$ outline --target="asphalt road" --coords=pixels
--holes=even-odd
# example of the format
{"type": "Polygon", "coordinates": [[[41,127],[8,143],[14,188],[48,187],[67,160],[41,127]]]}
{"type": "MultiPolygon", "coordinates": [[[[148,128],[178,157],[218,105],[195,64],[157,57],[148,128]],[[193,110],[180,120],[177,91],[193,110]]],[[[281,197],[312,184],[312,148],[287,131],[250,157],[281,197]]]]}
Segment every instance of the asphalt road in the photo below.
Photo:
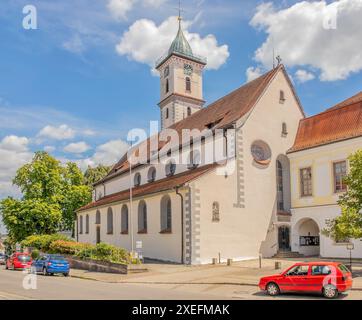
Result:
{"type": "MultiPolygon", "coordinates": [[[[108,283],[90,280],[59,276],[50,276],[36,275],[36,282],[29,282],[28,274],[25,274],[21,271],[16,271],[6,270],[0,265],[0,300],[34,299],[39,300],[47,299],[48,300],[226,300],[224,299],[257,300],[272,299],[276,300],[325,299],[317,295],[311,296],[296,294],[283,295],[276,297],[270,297],[259,291],[257,287],[253,286],[219,285],[197,285],[189,284],[183,285],[161,284],[157,285],[141,284],[108,283]],[[26,285],[30,286],[36,284],[36,289],[25,289],[23,285],[24,279],[26,285]]],[[[362,291],[352,291],[347,295],[340,295],[339,300],[362,300],[362,291]]]]}
{"type": "Polygon", "coordinates": [[[3,266],[0,266],[0,299],[7,299],[14,300],[19,299],[78,300],[147,300],[170,300],[187,299],[194,300],[225,299],[225,297],[212,295],[205,293],[193,293],[176,290],[170,290],[166,288],[154,288],[147,286],[137,284],[133,285],[101,282],[76,278],[59,276],[50,276],[36,275],[36,289],[24,289],[23,284],[24,278],[26,284],[30,287],[35,282],[28,282],[29,278],[25,278],[28,275],[20,271],[5,270],[3,266]]]}

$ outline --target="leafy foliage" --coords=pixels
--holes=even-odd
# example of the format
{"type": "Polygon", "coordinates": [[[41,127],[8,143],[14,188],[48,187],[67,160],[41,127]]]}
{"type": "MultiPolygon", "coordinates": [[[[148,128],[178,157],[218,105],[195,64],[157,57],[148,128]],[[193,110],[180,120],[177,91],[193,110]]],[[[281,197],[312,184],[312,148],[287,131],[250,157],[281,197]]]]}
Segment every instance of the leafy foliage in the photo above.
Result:
{"type": "Polygon", "coordinates": [[[348,187],[347,191],[341,198],[339,202],[340,205],[350,208],[353,208],[359,211],[362,209],[362,150],[359,150],[354,154],[349,157],[350,165],[350,171],[348,175],[345,180],[348,187]]]}
{"type": "Polygon", "coordinates": [[[348,175],[345,179],[348,188],[346,193],[341,196],[339,202],[338,202],[342,209],[341,215],[327,223],[327,227],[322,230],[322,234],[330,237],[336,241],[346,241],[352,239],[357,239],[362,238],[362,216],[361,212],[362,208],[362,150],[360,150],[349,157],[350,165],[350,171],[348,175]]]}
{"type": "Polygon", "coordinates": [[[85,184],[91,187],[95,183],[102,179],[103,178],[107,175],[111,168],[110,166],[98,165],[97,167],[93,168],[89,166],[85,172],[84,176],[85,180],[85,184]]]}
{"type": "Polygon", "coordinates": [[[32,235],[21,241],[21,245],[24,247],[30,247],[35,248],[43,252],[47,252],[50,250],[50,246],[52,242],[59,240],[68,241],[72,241],[67,236],[59,234],[52,234],[50,235],[32,235]]]}
{"type": "Polygon", "coordinates": [[[57,231],[64,230],[74,230],[75,210],[91,201],[91,188],[84,184],[85,179],[83,174],[75,163],[69,162],[64,166],[57,160],[44,151],[35,153],[32,162],[19,168],[13,181],[14,184],[18,186],[23,194],[23,198],[21,201],[10,198],[0,201],[0,208],[2,214],[4,223],[11,237],[16,241],[20,241],[32,234],[51,234],[57,231]]]}
{"type": "Polygon", "coordinates": [[[90,259],[110,262],[123,264],[134,263],[138,263],[132,260],[130,255],[125,249],[116,247],[108,244],[102,243],[94,245],[87,243],[72,242],[60,240],[58,240],[51,243],[49,250],[50,253],[67,254],[76,256],[82,259],[90,259]]]}
{"type": "Polygon", "coordinates": [[[2,212],[3,221],[7,228],[10,238],[15,242],[19,242],[28,236],[34,234],[50,234],[56,232],[62,220],[62,216],[60,208],[58,204],[48,203],[41,200],[35,200],[31,199],[23,200],[17,200],[12,198],[8,198],[1,201],[0,205],[0,209],[2,212]]]}

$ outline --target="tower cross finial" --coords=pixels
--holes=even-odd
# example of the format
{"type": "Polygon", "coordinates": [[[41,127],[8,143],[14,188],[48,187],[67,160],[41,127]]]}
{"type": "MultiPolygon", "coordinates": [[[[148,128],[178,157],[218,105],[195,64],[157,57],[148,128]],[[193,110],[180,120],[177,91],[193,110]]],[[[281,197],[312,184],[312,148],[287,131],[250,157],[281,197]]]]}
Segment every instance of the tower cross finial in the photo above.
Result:
{"type": "Polygon", "coordinates": [[[181,25],[182,17],[182,12],[184,12],[184,10],[182,8],[181,4],[181,0],[179,0],[178,3],[178,7],[176,8],[178,11],[178,20],[180,25],[181,25]]]}

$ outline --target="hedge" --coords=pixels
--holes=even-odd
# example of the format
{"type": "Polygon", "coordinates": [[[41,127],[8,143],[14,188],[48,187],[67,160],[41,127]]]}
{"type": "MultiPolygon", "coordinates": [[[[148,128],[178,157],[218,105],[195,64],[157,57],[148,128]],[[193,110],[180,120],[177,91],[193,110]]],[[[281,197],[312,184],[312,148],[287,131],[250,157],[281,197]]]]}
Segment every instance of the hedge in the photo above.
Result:
{"type": "Polygon", "coordinates": [[[21,242],[22,247],[29,247],[40,250],[40,251],[44,252],[48,252],[50,248],[51,243],[55,241],[60,240],[71,242],[72,240],[67,237],[67,236],[59,234],[53,234],[51,235],[33,235],[28,237],[21,242]]]}
{"type": "Polygon", "coordinates": [[[46,253],[55,254],[73,255],[83,259],[89,259],[112,262],[114,263],[127,264],[131,263],[136,264],[141,263],[136,259],[132,259],[130,253],[125,249],[104,243],[100,243],[96,245],[85,243],[76,242],[64,236],[57,234],[53,235],[30,236],[21,242],[23,247],[31,247],[46,253]]]}

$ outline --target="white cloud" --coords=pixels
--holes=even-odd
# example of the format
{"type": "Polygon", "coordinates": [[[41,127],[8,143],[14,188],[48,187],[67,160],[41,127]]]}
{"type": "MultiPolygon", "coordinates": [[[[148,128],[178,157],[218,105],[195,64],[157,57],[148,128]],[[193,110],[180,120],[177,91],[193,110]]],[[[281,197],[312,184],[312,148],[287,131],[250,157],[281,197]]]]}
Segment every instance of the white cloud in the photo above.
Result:
{"type": "Polygon", "coordinates": [[[315,78],[314,74],[305,70],[300,69],[296,71],[295,75],[298,81],[302,83],[313,80],[315,78]]]}
{"type": "Polygon", "coordinates": [[[328,3],[324,1],[316,1],[312,2],[306,1],[299,2],[288,8],[277,10],[271,2],[262,4],[257,7],[257,11],[250,23],[254,27],[265,31],[268,35],[267,39],[255,53],[255,60],[265,67],[270,68],[272,64],[272,54],[273,46],[287,66],[309,66],[320,71],[320,80],[325,81],[332,81],[346,79],[352,74],[362,70],[362,43],[361,39],[362,27],[361,19],[362,13],[362,0],[341,0],[328,3]],[[333,26],[335,20],[337,24],[335,29],[326,26],[333,26]]]}
{"type": "Polygon", "coordinates": [[[55,151],[56,149],[56,147],[52,146],[44,146],[43,150],[44,148],[44,152],[45,151],[49,153],[51,153],[55,151]]]}
{"type": "Polygon", "coordinates": [[[159,8],[162,4],[163,4],[168,0],[109,0],[107,6],[108,9],[111,14],[116,20],[120,21],[127,20],[127,15],[135,6],[136,5],[141,4],[147,7],[159,8]]]}
{"type": "MultiPolygon", "coordinates": [[[[147,64],[153,67],[155,63],[169,48],[177,33],[178,26],[176,17],[170,17],[157,26],[153,20],[144,19],[138,20],[132,24],[129,28],[123,35],[120,42],[116,47],[117,52],[121,55],[125,55],[130,59],[138,62],[147,64]]],[[[183,23],[185,35],[189,42],[195,54],[207,57],[208,61],[207,69],[218,69],[225,63],[229,56],[228,45],[223,45],[219,46],[216,37],[210,34],[203,38],[199,34],[187,32],[187,29],[191,23],[186,21],[183,23]]]]}
{"type": "Polygon", "coordinates": [[[74,35],[70,38],[72,39],[66,40],[68,41],[63,42],[63,48],[73,53],[80,54],[84,52],[85,48],[85,46],[81,37],[77,34],[74,35]]]}
{"type": "Polygon", "coordinates": [[[95,153],[89,158],[78,160],[77,162],[84,170],[88,165],[95,166],[99,164],[108,165],[112,165],[116,163],[129,149],[129,145],[125,141],[121,140],[111,140],[106,143],[101,145],[97,147],[95,153]]]}
{"type": "Polygon", "coordinates": [[[9,196],[17,197],[20,196],[20,192],[17,187],[13,186],[11,182],[12,179],[15,175],[17,169],[21,166],[28,162],[32,159],[32,153],[29,151],[27,146],[29,142],[29,139],[24,137],[20,137],[12,135],[4,137],[0,142],[0,199],[9,196]]]}
{"type": "Polygon", "coordinates": [[[38,134],[39,137],[50,138],[50,139],[61,140],[72,139],[75,135],[75,130],[74,130],[67,125],[65,124],[64,124],[57,127],[49,125],[44,127],[38,134]]]}
{"type": "Polygon", "coordinates": [[[108,9],[114,18],[118,20],[124,20],[127,18],[127,14],[133,7],[136,2],[136,0],[110,0],[107,5],[108,9]]]}
{"type": "Polygon", "coordinates": [[[10,135],[3,138],[3,139],[0,143],[0,148],[4,150],[19,152],[23,152],[27,150],[27,146],[29,142],[29,139],[25,137],[19,137],[14,135],[10,135]]]}
{"type": "Polygon", "coordinates": [[[254,80],[259,77],[263,74],[262,70],[258,67],[249,67],[246,72],[247,83],[253,80],[254,80]]]}
{"type": "Polygon", "coordinates": [[[91,149],[91,148],[88,144],[83,141],[75,143],[71,143],[64,147],[64,151],[69,153],[80,154],[85,152],[91,149]]]}

